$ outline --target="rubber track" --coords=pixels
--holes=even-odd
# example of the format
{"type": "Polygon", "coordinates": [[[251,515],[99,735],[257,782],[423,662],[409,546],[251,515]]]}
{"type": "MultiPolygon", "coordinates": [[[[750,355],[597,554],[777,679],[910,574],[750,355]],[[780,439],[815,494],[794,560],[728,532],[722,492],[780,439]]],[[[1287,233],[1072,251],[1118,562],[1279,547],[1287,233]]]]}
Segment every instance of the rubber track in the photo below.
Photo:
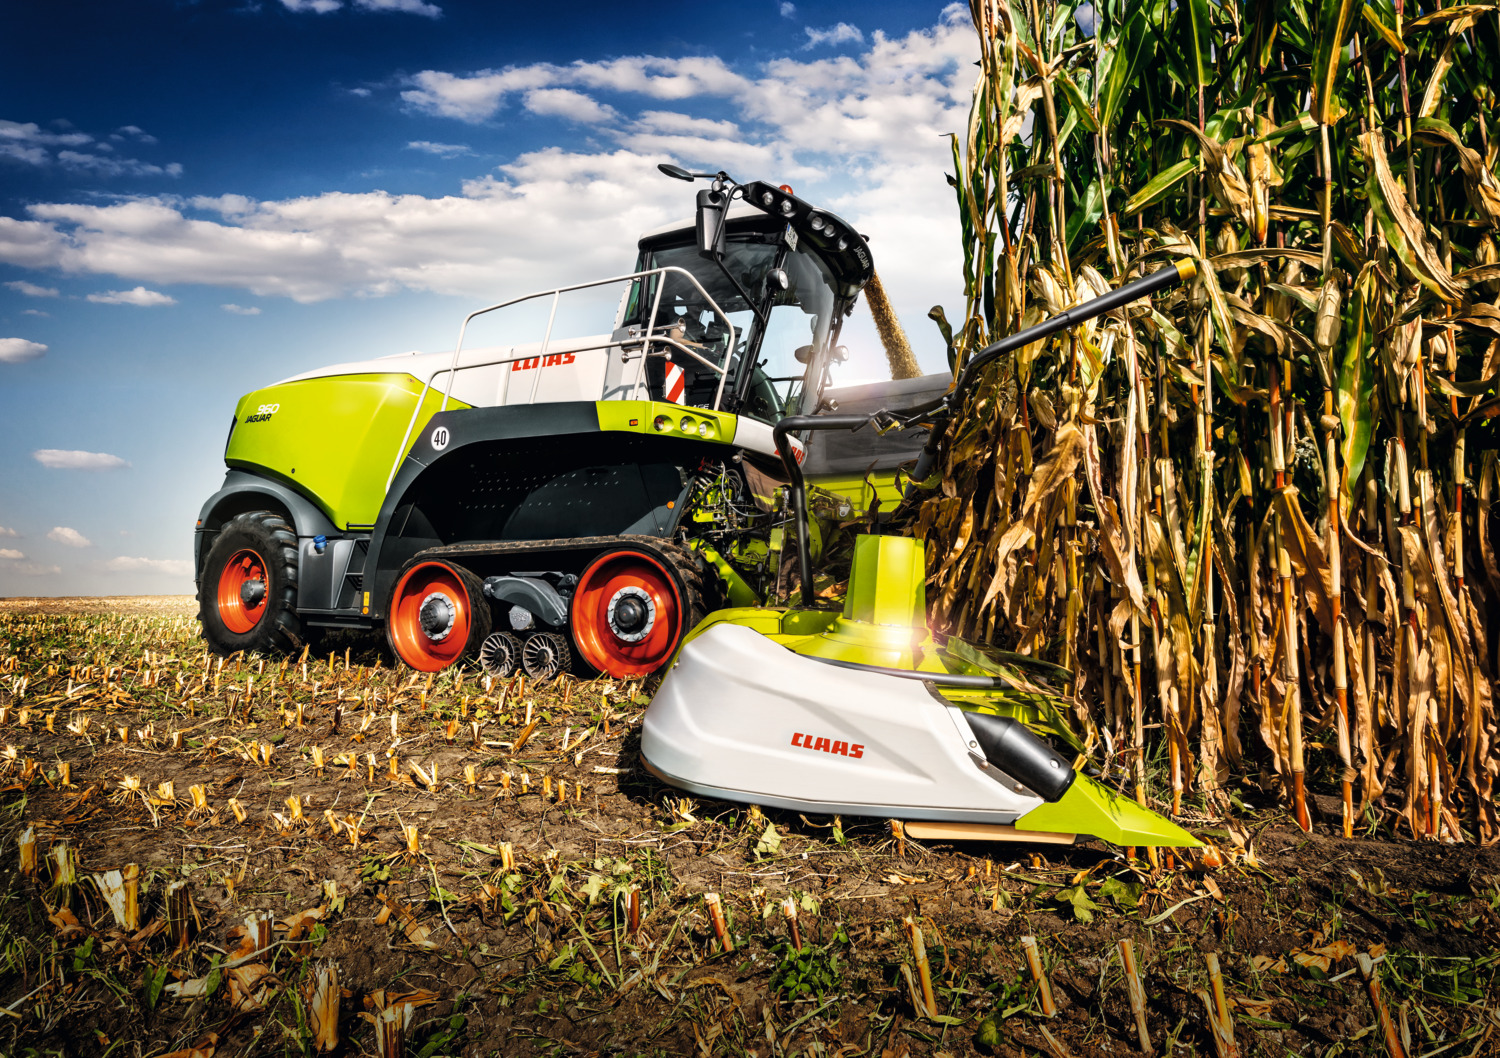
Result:
{"type": "Polygon", "coordinates": [[[678,581],[687,604],[682,629],[683,636],[699,623],[714,606],[717,585],[707,582],[704,563],[695,551],[674,541],[643,535],[620,535],[549,539],[545,540],[464,543],[441,546],[424,550],[414,557],[423,559],[448,558],[461,561],[465,557],[573,551],[591,553],[590,558],[604,551],[625,548],[640,550],[655,557],[669,567],[678,581]]]}

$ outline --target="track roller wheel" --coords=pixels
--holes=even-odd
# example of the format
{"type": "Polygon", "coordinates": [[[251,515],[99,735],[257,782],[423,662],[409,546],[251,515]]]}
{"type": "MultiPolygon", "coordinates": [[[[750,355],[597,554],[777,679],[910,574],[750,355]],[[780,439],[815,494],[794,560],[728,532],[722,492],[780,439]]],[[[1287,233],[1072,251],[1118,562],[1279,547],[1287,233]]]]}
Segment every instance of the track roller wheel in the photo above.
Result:
{"type": "Polygon", "coordinates": [[[522,648],[520,640],[514,635],[508,632],[496,632],[488,636],[479,647],[478,659],[485,672],[492,677],[503,678],[510,676],[521,662],[522,648]]]}
{"type": "Polygon", "coordinates": [[[281,515],[268,511],[251,511],[236,516],[222,526],[207,554],[199,581],[199,618],[205,640],[215,652],[226,655],[239,651],[289,651],[302,647],[307,640],[296,613],[298,574],[298,554],[296,533],[281,515]]]}
{"type": "Polygon", "coordinates": [[[388,608],[387,633],[392,650],[405,664],[419,671],[436,672],[477,653],[491,630],[491,612],[478,577],[464,567],[442,560],[417,559],[410,560],[400,573],[388,608]]]}
{"type": "Polygon", "coordinates": [[[546,680],[565,672],[571,668],[572,658],[567,639],[560,634],[543,632],[531,635],[525,641],[521,649],[521,660],[524,671],[534,680],[546,680]]]}
{"type": "Polygon", "coordinates": [[[686,633],[702,618],[702,578],[696,556],[685,549],[667,546],[663,558],[631,547],[604,552],[593,560],[581,575],[572,602],[570,622],[573,639],[583,660],[597,670],[618,679],[642,677],[662,667],[671,658],[686,633]]]}

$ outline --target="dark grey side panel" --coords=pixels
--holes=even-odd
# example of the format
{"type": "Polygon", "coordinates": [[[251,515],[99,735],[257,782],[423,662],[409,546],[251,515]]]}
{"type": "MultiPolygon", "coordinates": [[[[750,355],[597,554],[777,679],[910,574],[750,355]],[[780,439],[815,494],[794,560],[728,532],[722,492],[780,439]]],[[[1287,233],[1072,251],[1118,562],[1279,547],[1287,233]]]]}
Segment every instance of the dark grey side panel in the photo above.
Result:
{"type": "MultiPolygon", "coordinates": [[[[400,566],[413,556],[430,548],[469,543],[502,542],[509,544],[574,537],[607,538],[629,533],[670,539],[683,512],[688,474],[706,457],[724,458],[726,447],[684,437],[601,431],[593,401],[454,410],[434,415],[400,467],[378,518],[362,587],[370,596],[370,617],[382,618],[400,566]]],[[[513,574],[536,566],[512,566],[498,554],[475,553],[473,571],[481,576],[513,574]]]]}
{"type": "MultiPolygon", "coordinates": [[[[866,427],[854,432],[839,430],[812,431],[808,438],[808,455],[803,467],[804,474],[810,477],[838,474],[862,474],[869,470],[887,470],[916,459],[926,441],[927,431],[923,429],[893,431],[882,437],[871,428],[866,427]]],[[[838,414],[871,414],[883,408],[896,412],[928,402],[942,396],[952,383],[952,375],[941,373],[911,379],[824,390],[824,400],[837,400],[838,414]]]]}

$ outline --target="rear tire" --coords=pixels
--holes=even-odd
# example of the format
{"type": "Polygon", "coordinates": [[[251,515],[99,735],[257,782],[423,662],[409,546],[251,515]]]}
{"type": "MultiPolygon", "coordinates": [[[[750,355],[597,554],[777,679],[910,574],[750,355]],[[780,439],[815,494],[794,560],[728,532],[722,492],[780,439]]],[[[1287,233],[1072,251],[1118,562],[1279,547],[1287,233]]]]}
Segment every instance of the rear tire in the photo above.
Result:
{"type": "Polygon", "coordinates": [[[579,579],[571,604],[570,631],[579,656],[589,666],[612,677],[629,679],[645,676],[667,664],[686,635],[704,616],[704,580],[697,555],[685,548],[665,544],[661,558],[630,546],[609,550],[592,560],[579,579]]]}
{"type": "Polygon", "coordinates": [[[475,657],[491,629],[492,615],[479,578],[466,568],[447,561],[415,558],[408,562],[401,570],[387,610],[386,630],[391,649],[400,660],[417,671],[437,672],[467,658],[475,657]]]}
{"type": "Polygon", "coordinates": [[[225,656],[239,651],[286,652],[300,649],[306,641],[296,610],[298,583],[298,548],[295,532],[281,515],[268,511],[252,511],[237,515],[220,529],[206,557],[199,584],[199,618],[204,639],[213,651],[225,656]]]}

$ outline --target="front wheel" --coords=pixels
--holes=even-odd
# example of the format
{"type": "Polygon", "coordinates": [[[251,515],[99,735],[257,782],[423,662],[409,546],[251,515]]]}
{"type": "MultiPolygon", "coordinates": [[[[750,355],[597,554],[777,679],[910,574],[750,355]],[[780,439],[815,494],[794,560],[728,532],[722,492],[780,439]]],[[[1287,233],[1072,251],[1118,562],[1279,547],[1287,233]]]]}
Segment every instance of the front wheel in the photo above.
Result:
{"type": "Polygon", "coordinates": [[[401,571],[388,608],[387,631],[392,650],[405,664],[419,671],[437,672],[467,657],[475,657],[491,630],[491,613],[480,579],[466,568],[446,561],[413,559],[401,571]]]}
{"type": "Polygon", "coordinates": [[[199,582],[199,617],[204,638],[214,652],[226,655],[241,651],[291,651],[304,645],[305,637],[296,613],[298,577],[297,536],[281,515],[268,511],[251,511],[236,516],[222,527],[208,552],[199,582]]]}

